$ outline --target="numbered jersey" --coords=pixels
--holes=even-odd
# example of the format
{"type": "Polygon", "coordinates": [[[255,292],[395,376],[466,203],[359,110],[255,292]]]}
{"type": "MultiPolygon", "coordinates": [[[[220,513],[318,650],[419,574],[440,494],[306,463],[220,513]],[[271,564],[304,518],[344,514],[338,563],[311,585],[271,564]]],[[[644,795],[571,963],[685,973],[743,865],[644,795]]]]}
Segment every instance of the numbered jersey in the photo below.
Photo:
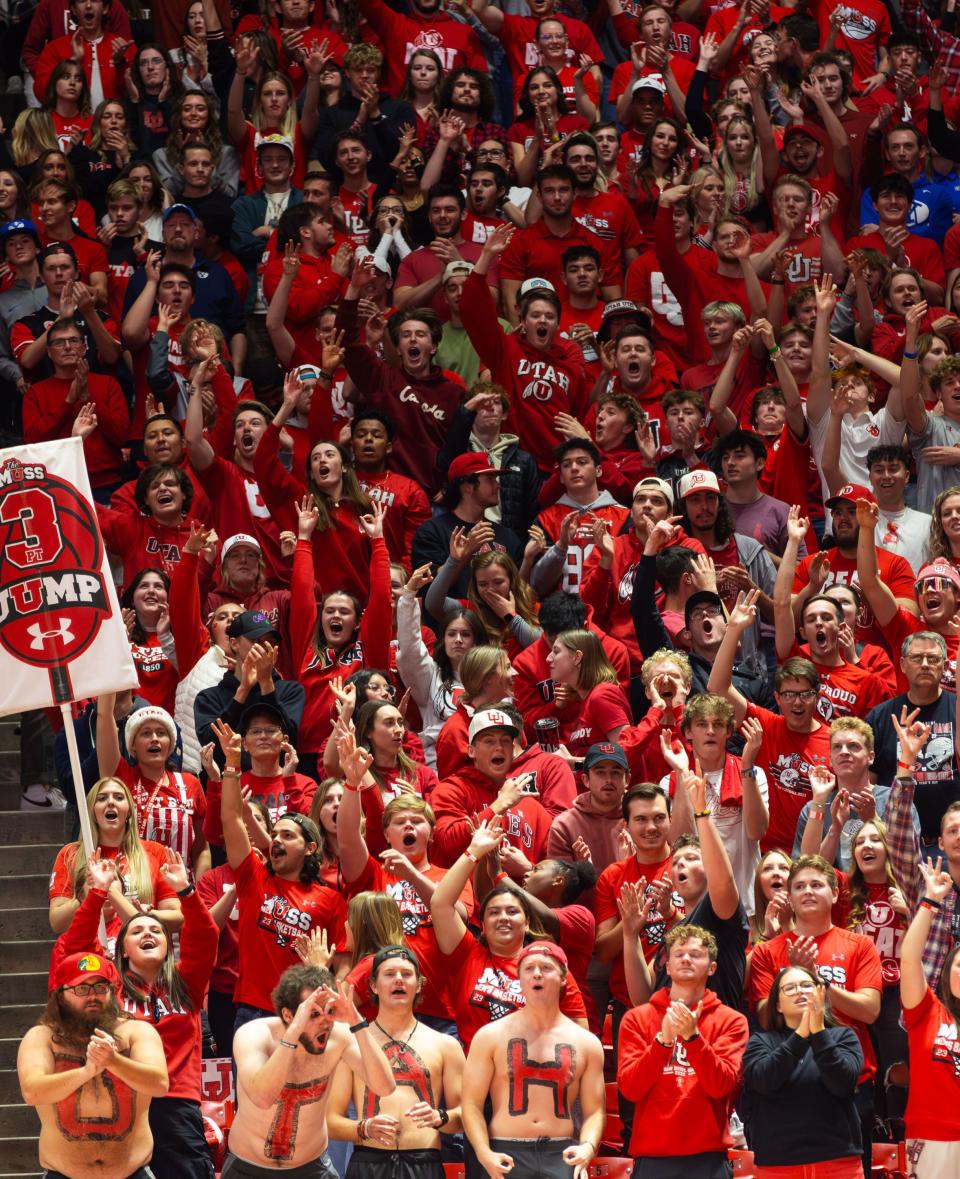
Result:
{"type": "MultiPolygon", "coordinates": [[[[667,283],[654,250],[647,250],[633,261],[627,272],[625,286],[625,297],[634,301],[639,305],[649,308],[653,313],[659,348],[666,352],[675,365],[682,368],[689,366],[690,354],[682,308],[676,296],[667,283]]],[[[691,246],[691,250],[701,247],[691,246]]]]}
{"type": "Polygon", "coordinates": [[[579,520],[572,541],[567,549],[558,587],[566,592],[579,594],[583,578],[584,565],[594,546],[594,530],[598,521],[603,521],[612,535],[617,536],[629,514],[628,510],[615,502],[608,493],[603,493],[590,508],[580,508],[571,504],[566,496],[557,503],[543,510],[537,520],[552,544],[558,543],[563,522],[571,512],[578,512],[579,520]]]}

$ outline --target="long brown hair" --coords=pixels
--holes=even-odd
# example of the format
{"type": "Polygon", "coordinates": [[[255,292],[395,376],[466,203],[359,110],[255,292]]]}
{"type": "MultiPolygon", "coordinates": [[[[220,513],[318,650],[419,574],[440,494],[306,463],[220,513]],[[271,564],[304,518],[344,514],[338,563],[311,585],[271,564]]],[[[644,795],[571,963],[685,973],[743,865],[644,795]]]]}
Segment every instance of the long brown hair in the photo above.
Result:
{"type": "Polygon", "coordinates": [[[775,848],[764,854],[758,862],[755,870],[753,891],[754,901],[754,913],[750,920],[750,942],[755,943],[762,942],[766,910],[769,903],[763,892],[761,876],[763,867],[771,856],[778,855],[785,860],[788,874],[792,865],[792,857],[785,851],[775,848]]]}
{"type": "Polygon", "coordinates": [[[950,543],[943,528],[941,520],[941,510],[945,501],[952,496],[960,496],[960,485],[955,485],[944,490],[937,495],[932,508],[928,547],[929,551],[928,562],[943,559],[953,564],[955,560],[950,543]]]}
{"type": "MultiPolygon", "coordinates": [[[[174,1006],[186,1011],[193,1011],[193,1003],[189,989],[176,964],[174,954],[174,941],[170,932],[164,926],[164,934],[167,946],[166,955],[157,980],[157,988],[174,1006]]],[[[131,968],[123,946],[131,923],[150,915],[138,911],[125,920],[117,936],[115,965],[120,976],[123,995],[141,1004],[148,1001],[150,988],[143,989],[139,978],[131,968]]]]}
{"type": "Polygon", "coordinates": [[[347,919],[353,942],[351,967],[355,966],[365,956],[374,954],[386,945],[406,945],[401,916],[395,900],[387,894],[380,892],[367,891],[356,894],[348,903],[347,919]]]}
{"type": "MultiPolygon", "coordinates": [[[[355,718],[356,742],[358,747],[363,747],[373,754],[372,730],[379,712],[388,707],[396,707],[391,700],[371,700],[363,703],[357,711],[355,718]]],[[[416,782],[416,764],[402,748],[397,751],[397,768],[406,779],[416,782]]],[[[381,788],[385,786],[385,777],[374,762],[368,770],[381,788]]]]}
{"type": "MultiPolygon", "coordinates": [[[[72,1013],[65,1009],[62,997],[65,989],[62,985],[50,992],[46,1006],[38,1022],[42,1026],[50,1028],[52,1043],[66,1047],[74,1047],[84,1051],[92,1029],[87,1034],[87,1040],[80,1041],[81,1030],[80,1023],[72,1013]]],[[[102,1013],[97,1019],[96,1026],[108,1033],[112,1033],[126,1018],[119,1006],[116,994],[111,987],[102,1013]]]]}
{"type": "Polygon", "coordinates": [[[509,632],[509,628],[489,607],[477,590],[476,572],[497,564],[507,572],[510,590],[515,600],[517,614],[530,625],[538,626],[536,596],[527,582],[521,578],[516,564],[508,554],[496,550],[476,555],[471,561],[471,573],[467,591],[467,598],[472,609],[479,618],[493,644],[502,644],[509,632]]]}
{"type": "MultiPolygon", "coordinates": [[[[136,804],[127,785],[119,778],[108,776],[97,780],[87,793],[87,808],[91,826],[98,844],[99,840],[98,826],[95,817],[95,806],[99,792],[107,784],[122,790],[126,799],[128,810],[116,863],[122,861],[125,870],[122,874],[128,881],[138,900],[150,904],[154,900],[151,868],[138,833],[136,804]]],[[[74,852],[70,859],[70,869],[73,879],[74,895],[79,898],[86,879],[88,860],[84,844],[82,840],[76,843],[74,852]]]]}
{"type": "Polygon", "coordinates": [[[318,487],[311,474],[312,455],[317,446],[324,445],[334,446],[340,455],[342,466],[340,504],[347,500],[354,505],[358,517],[370,513],[372,509],[371,501],[361,487],[353,466],[353,456],[339,443],[321,440],[312,445],[306,459],[306,485],[319,514],[316,532],[327,531],[331,526],[330,508],[334,505],[333,497],[318,487]]]}
{"type": "Polygon", "coordinates": [[[618,684],[618,677],[615,669],[607,656],[597,635],[590,630],[569,630],[558,635],[556,641],[572,652],[580,652],[583,656],[581,661],[577,686],[578,690],[591,690],[602,683],[618,684]]]}
{"type": "MultiPolygon", "coordinates": [[[[869,887],[854,854],[852,867],[848,879],[850,902],[850,909],[847,921],[847,927],[852,930],[862,932],[859,928],[864,921],[869,887]]],[[[886,853],[884,884],[891,889],[899,886],[892,868],[890,849],[888,841],[886,825],[879,819],[872,819],[864,822],[852,841],[854,851],[860,834],[866,827],[872,826],[880,837],[886,853]]]]}

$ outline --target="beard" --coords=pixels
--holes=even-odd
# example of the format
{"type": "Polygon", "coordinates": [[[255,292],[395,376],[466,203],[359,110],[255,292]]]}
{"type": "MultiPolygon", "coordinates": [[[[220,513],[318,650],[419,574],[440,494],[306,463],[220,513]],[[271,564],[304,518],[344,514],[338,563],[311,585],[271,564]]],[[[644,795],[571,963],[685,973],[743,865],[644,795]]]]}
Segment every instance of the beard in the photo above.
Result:
{"type": "Polygon", "coordinates": [[[54,1042],[66,1045],[79,1046],[83,1051],[97,1027],[111,1034],[123,1019],[115,995],[109,993],[99,1011],[81,1014],[74,1011],[67,1006],[60,991],[55,991],[50,997],[45,1014],[41,1022],[50,1027],[54,1042]]]}

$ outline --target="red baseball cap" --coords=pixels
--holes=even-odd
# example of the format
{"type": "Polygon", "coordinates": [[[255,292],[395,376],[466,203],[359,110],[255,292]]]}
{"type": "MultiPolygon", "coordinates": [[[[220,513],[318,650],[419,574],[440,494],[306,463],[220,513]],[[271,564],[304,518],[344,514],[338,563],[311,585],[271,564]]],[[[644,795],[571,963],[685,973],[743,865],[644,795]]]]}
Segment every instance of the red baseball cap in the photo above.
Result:
{"type": "Polygon", "coordinates": [[[60,961],[57,967],[54,980],[54,987],[71,987],[100,978],[114,986],[118,985],[119,977],[115,967],[111,961],[98,952],[85,951],[68,956],[60,961]]]}
{"type": "Polygon", "coordinates": [[[491,475],[498,476],[502,474],[501,470],[494,466],[486,452],[471,452],[459,455],[449,464],[448,478],[451,483],[460,479],[482,475],[491,475]]]}
{"type": "Polygon", "coordinates": [[[827,500],[825,506],[832,508],[838,503],[846,501],[856,504],[858,500],[863,499],[875,505],[877,501],[872,490],[866,486],[854,484],[848,484],[840,488],[837,494],[827,500]]]}
{"type": "Polygon", "coordinates": [[[822,144],[821,135],[818,129],[807,123],[794,124],[786,128],[783,138],[783,143],[786,144],[790,139],[799,135],[803,135],[813,140],[819,144],[822,144]]]}
{"type": "Polygon", "coordinates": [[[520,953],[517,960],[518,968],[521,962],[527,958],[538,954],[554,959],[566,972],[569,968],[567,956],[564,950],[557,944],[549,941],[537,940],[526,946],[520,953]]]}

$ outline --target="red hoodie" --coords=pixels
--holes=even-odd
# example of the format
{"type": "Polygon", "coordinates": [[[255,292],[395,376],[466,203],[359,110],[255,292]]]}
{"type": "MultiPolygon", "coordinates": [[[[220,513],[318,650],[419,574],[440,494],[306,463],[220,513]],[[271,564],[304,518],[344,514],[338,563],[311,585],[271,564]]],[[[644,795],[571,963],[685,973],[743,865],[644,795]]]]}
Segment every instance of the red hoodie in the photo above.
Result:
{"type": "MultiPolygon", "coordinates": [[[[634,529],[614,538],[614,555],[611,569],[606,570],[600,567],[600,550],[595,546],[586,559],[580,591],[582,598],[592,610],[597,620],[610,634],[624,645],[629,653],[631,675],[639,675],[643,659],[637,640],[631,612],[634,582],[643,547],[634,529]]],[[[675,544],[699,553],[705,553],[702,543],[688,536],[680,529],[675,544]]]]}
{"type": "MultiPolygon", "coordinates": [[[[316,319],[323,308],[336,304],[344,287],[345,279],[332,271],[332,250],[321,256],[300,254],[300,269],[289,290],[287,313],[284,324],[298,346],[311,355],[319,357],[319,347],[316,335],[316,319]]],[[[263,274],[264,295],[267,303],[272,300],[283,274],[283,253],[275,250],[268,261],[263,274]]]]}
{"type": "Polygon", "coordinates": [[[653,994],[650,1002],[627,1012],[620,1028],[618,1051],[618,1087],[625,1098],[635,1103],[630,1153],[635,1157],[674,1157],[724,1151],[732,1145],[728,1124],[739,1085],[741,1061],[749,1035],[746,1016],[723,1005],[711,990],[705,991],[695,1039],[665,1047],[657,1039],[670,998],[670,990],[664,987],[653,994]]]}
{"type": "MultiPolygon", "coordinates": [[[[452,866],[468,847],[471,836],[471,820],[475,815],[481,820],[490,820],[495,816],[490,806],[499,793],[499,787],[472,766],[440,782],[431,796],[431,805],[437,820],[431,845],[432,856],[440,866],[452,866]]],[[[534,864],[541,858],[552,819],[536,796],[532,794],[524,797],[502,816],[504,837],[534,864]]],[[[525,772],[536,773],[539,785],[539,772],[536,764],[525,767],[525,772]]]]}
{"type": "Polygon", "coordinates": [[[300,669],[298,678],[306,690],[306,701],[299,731],[298,746],[301,752],[320,753],[331,730],[334,699],[329,683],[336,675],[345,679],[363,667],[384,668],[388,666],[392,633],[392,603],[390,588],[389,556],[384,540],[378,539],[373,542],[369,578],[370,601],[361,614],[358,638],[350,642],[338,653],[324,646],[317,652],[314,644],[319,612],[315,594],[313,549],[309,541],[299,540],[294,554],[292,582],[291,641],[295,662],[300,669]]]}

